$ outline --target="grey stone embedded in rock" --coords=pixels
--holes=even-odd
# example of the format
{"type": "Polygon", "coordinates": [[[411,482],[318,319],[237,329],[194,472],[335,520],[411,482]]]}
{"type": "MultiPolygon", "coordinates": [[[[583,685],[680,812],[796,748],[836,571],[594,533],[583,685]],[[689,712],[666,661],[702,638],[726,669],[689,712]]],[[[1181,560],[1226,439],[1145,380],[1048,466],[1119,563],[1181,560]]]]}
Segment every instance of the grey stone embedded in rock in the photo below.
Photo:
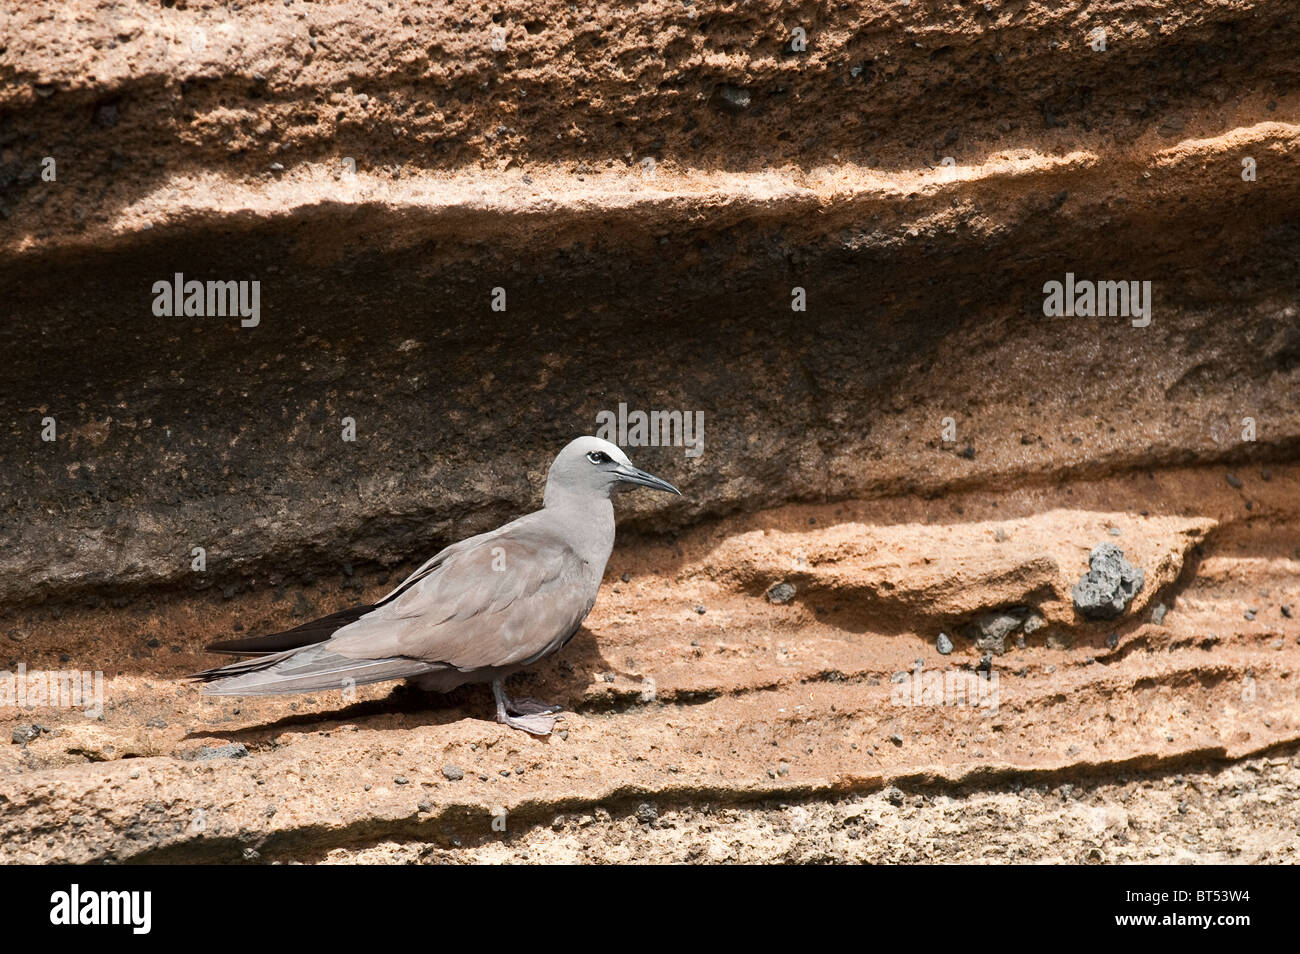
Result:
{"type": "Polygon", "coordinates": [[[464,778],[464,772],[459,766],[452,764],[448,764],[443,767],[442,771],[444,776],[451,781],[458,781],[464,778]]]}
{"type": "Polygon", "coordinates": [[[1157,625],[1162,625],[1164,619],[1167,612],[1167,608],[1163,603],[1159,603],[1152,609],[1151,622],[1157,625]]]}
{"type": "Polygon", "coordinates": [[[1052,632],[1048,634],[1045,643],[1047,648],[1054,650],[1067,650],[1073,647],[1074,641],[1074,637],[1069,634],[1060,634],[1052,632]]]}
{"type": "Polygon", "coordinates": [[[944,633],[940,633],[936,641],[936,648],[939,653],[943,655],[947,655],[951,653],[953,649],[953,645],[950,638],[944,633]]]}
{"type": "Polygon", "coordinates": [[[796,594],[796,589],[792,584],[782,581],[771,586],[766,592],[766,597],[769,602],[778,605],[788,603],[793,599],[796,594]]]}
{"type": "Polygon", "coordinates": [[[245,745],[241,743],[232,743],[227,745],[211,746],[183,753],[182,757],[188,761],[207,761],[222,758],[242,758],[247,757],[249,753],[245,745]]]}
{"type": "Polygon", "coordinates": [[[725,108],[738,112],[748,109],[751,104],[751,94],[747,89],[729,84],[721,84],[716,91],[718,98],[725,108]]]}
{"type": "Polygon", "coordinates": [[[1001,610],[983,614],[961,628],[962,635],[974,641],[976,648],[982,652],[1002,655],[1006,650],[1006,639],[1022,627],[1032,612],[1027,607],[1017,607],[1007,610],[1001,610]]]}
{"type": "Polygon", "coordinates": [[[1120,548],[1112,543],[1102,543],[1092,549],[1089,559],[1089,570],[1073,588],[1072,595],[1076,612],[1089,619],[1112,619],[1118,617],[1142,588],[1144,581],[1144,571],[1128,562],[1120,548]]]}

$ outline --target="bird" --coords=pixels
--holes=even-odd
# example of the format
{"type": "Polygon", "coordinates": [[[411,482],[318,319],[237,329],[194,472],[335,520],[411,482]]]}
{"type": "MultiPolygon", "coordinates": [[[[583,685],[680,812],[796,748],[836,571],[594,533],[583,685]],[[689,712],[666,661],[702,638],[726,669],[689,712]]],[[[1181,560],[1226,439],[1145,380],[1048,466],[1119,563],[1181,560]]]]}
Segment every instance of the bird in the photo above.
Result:
{"type": "Polygon", "coordinates": [[[491,683],[499,723],[538,736],[550,735],[561,706],[507,697],[504,683],[508,676],[560,650],[577,632],[594,605],[616,535],[612,494],[640,486],[681,496],[672,483],[636,468],[617,445],[591,435],[573,439],[560,451],[549,468],[541,509],[440,550],[376,603],[347,608],[280,633],[212,643],[207,651],[253,657],[193,674],[208,695],[268,695],[321,691],[405,678],[420,688],[444,693],[468,683],[491,683]]]}

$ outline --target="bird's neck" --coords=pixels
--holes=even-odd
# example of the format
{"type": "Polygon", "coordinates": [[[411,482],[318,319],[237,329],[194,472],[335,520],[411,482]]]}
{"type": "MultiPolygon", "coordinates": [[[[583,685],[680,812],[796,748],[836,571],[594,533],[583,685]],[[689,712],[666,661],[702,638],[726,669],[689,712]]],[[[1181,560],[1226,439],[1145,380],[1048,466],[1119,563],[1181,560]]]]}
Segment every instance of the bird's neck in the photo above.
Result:
{"type": "Polygon", "coordinates": [[[544,498],[543,507],[547,512],[559,512],[571,515],[565,524],[578,528],[583,559],[603,566],[612,550],[615,532],[614,510],[611,500],[603,497],[594,498],[590,495],[568,493],[558,488],[548,487],[544,498]]]}

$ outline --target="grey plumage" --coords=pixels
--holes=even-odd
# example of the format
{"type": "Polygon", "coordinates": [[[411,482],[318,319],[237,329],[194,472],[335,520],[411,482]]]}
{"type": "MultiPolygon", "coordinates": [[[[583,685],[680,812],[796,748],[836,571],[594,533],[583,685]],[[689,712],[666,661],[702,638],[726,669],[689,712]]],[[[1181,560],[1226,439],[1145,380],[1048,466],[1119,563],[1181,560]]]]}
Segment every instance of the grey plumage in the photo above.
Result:
{"type": "Polygon", "coordinates": [[[569,443],[555,459],[548,475],[543,509],[440,551],[376,604],[348,609],[275,635],[216,643],[209,650],[258,656],[196,674],[210,695],[262,695],[327,690],[395,679],[413,679],[420,687],[444,692],[469,682],[492,682],[499,721],[536,734],[549,734],[558,708],[505,697],[504,678],[560,649],[578,630],[594,604],[615,534],[611,493],[636,484],[678,494],[673,485],[635,468],[614,444],[589,436],[569,443]]]}

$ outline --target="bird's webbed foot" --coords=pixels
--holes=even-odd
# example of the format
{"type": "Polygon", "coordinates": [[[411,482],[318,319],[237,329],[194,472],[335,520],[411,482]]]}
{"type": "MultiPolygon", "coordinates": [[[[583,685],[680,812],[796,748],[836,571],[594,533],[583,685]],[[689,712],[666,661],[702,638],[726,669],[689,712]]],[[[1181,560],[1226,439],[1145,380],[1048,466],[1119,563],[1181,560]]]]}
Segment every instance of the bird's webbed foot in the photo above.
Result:
{"type": "Polygon", "coordinates": [[[495,680],[492,685],[496,706],[497,721],[508,726],[534,735],[545,736],[551,733],[557,718],[554,714],[562,710],[563,706],[546,704],[532,699],[509,699],[505,694],[503,680],[495,680]]]}

